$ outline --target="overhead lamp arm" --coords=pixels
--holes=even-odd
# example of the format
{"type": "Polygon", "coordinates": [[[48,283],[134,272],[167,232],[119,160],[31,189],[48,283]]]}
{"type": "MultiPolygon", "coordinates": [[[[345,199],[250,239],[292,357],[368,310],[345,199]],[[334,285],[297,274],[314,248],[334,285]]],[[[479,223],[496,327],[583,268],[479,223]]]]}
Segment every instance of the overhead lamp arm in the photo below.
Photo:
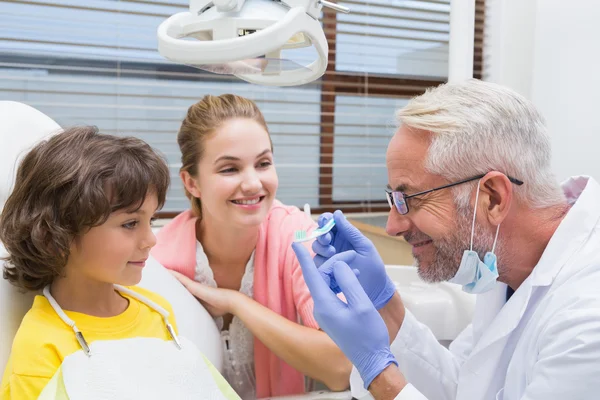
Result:
{"type": "Polygon", "coordinates": [[[346,13],[346,14],[350,12],[350,9],[344,6],[325,0],[318,0],[318,3],[325,7],[332,9],[338,12],[346,13]]]}
{"type": "Polygon", "coordinates": [[[213,0],[213,3],[219,12],[227,12],[235,10],[238,6],[238,0],[213,0]]]}

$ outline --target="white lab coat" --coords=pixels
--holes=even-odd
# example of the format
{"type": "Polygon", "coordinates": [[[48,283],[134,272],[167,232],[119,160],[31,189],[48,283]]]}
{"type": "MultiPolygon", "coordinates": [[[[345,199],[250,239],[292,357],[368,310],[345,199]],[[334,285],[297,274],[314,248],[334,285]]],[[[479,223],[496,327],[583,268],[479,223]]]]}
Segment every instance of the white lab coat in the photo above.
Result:
{"type": "Polygon", "coordinates": [[[448,350],[438,343],[429,329],[418,321],[408,312],[397,337],[391,347],[401,370],[410,384],[397,396],[396,400],[565,400],[600,399],[600,186],[595,180],[585,177],[575,177],[564,183],[563,188],[570,203],[575,202],[553,236],[534,270],[507,302],[505,284],[498,283],[492,291],[478,295],[472,323],[457,337],[448,350]]]}

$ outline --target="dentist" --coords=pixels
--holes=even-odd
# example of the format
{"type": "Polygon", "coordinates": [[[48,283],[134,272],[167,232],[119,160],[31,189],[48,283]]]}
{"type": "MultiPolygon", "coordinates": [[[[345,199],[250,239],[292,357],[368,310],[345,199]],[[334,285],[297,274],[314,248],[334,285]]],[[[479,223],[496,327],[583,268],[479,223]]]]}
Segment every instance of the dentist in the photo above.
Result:
{"type": "MultiPolygon", "coordinates": [[[[411,245],[420,277],[429,282],[449,281],[462,285],[464,291],[478,295],[473,321],[447,349],[438,343],[431,331],[406,310],[373,244],[346,220],[341,211],[320,216],[320,226],[333,216],[337,227],[312,245],[317,255],[312,259],[306,249],[293,244],[315,304],[313,313],[321,328],[330,335],[358,370],[364,385],[376,399],[545,400],[598,399],[600,383],[600,185],[592,178],[575,176],[559,187],[552,172],[550,140],[540,114],[526,99],[499,85],[472,80],[465,82],[442,85],[414,99],[397,113],[401,126],[389,144],[387,158],[389,189],[386,195],[391,208],[387,224],[387,234],[404,237],[411,245]],[[335,295],[340,291],[345,294],[345,303],[335,295]]],[[[360,387],[352,386],[354,396],[361,398],[360,387]]]]}

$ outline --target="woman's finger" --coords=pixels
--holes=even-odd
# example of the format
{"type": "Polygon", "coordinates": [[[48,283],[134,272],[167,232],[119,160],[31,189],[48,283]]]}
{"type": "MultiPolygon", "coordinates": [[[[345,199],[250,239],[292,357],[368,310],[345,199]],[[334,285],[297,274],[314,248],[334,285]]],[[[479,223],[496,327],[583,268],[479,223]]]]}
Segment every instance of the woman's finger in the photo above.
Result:
{"type": "Polygon", "coordinates": [[[204,294],[203,285],[193,280],[182,274],[175,271],[169,271],[179,282],[183,284],[186,289],[193,295],[198,298],[202,300],[204,298],[204,294]]]}
{"type": "Polygon", "coordinates": [[[178,281],[185,285],[191,281],[188,277],[176,271],[170,270],[169,269],[170,274],[174,276],[178,281]]]}

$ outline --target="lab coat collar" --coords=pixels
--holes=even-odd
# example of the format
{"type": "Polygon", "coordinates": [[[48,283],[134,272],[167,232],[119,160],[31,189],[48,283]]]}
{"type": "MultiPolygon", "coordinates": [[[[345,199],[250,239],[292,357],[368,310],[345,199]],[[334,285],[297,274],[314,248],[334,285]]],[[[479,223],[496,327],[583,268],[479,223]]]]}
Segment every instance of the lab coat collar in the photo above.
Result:
{"type": "Polygon", "coordinates": [[[591,177],[573,177],[566,181],[562,186],[571,208],[566,215],[549,242],[540,260],[530,275],[521,285],[508,302],[506,302],[506,284],[498,282],[493,290],[477,296],[476,305],[473,321],[473,334],[476,345],[471,355],[481,352],[497,341],[509,335],[518,325],[529,305],[532,293],[552,284],[557,276],[568,261],[581,247],[592,233],[600,218],[600,185],[591,177]]]}
{"type": "Polygon", "coordinates": [[[535,268],[528,279],[532,286],[550,286],[556,277],[567,262],[582,246],[594,230],[600,219],[600,186],[593,178],[585,176],[578,176],[569,179],[563,183],[562,187],[568,202],[571,207],[552,237],[535,268]]]}

